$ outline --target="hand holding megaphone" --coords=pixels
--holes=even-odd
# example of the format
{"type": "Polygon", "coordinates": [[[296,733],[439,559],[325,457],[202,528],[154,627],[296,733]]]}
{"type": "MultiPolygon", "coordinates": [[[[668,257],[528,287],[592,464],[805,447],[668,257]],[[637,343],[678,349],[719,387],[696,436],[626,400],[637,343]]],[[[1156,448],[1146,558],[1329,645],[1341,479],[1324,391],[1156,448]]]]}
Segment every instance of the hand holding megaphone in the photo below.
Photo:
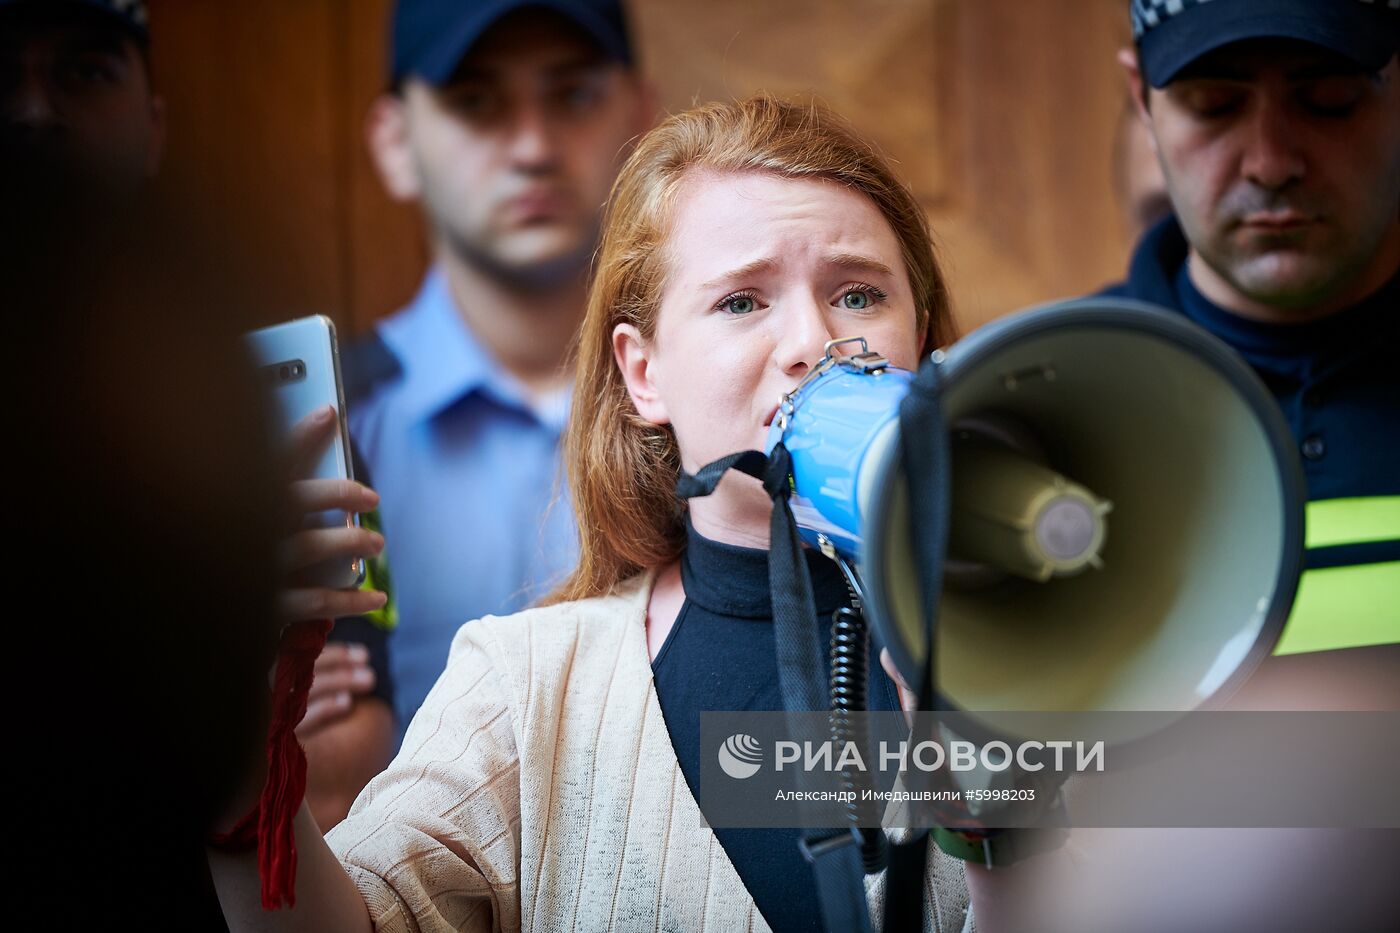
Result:
{"type": "Polygon", "coordinates": [[[906,715],[906,720],[912,728],[913,722],[913,715],[918,707],[918,694],[912,690],[904,680],[887,648],[882,648],[880,652],[880,659],[881,667],[895,684],[898,692],[901,706],[906,715]]]}

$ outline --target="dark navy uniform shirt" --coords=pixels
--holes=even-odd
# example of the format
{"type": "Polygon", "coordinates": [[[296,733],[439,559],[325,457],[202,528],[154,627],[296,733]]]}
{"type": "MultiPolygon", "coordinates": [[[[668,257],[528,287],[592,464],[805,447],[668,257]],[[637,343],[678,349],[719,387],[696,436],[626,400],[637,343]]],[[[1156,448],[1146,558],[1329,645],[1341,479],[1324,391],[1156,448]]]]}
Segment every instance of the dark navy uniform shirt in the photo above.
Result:
{"type": "MultiPolygon", "coordinates": [[[[1330,647],[1400,641],[1400,273],[1359,304],[1323,319],[1295,325],[1268,324],[1241,317],[1214,304],[1197,290],[1187,271],[1188,244],[1175,218],[1170,216],[1149,230],[1134,252],[1127,281],[1105,290],[1102,295],[1139,299],[1182,313],[1238,351],[1272,392],[1296,440],[1308,488],[1308,567],[1285,639],[1293,635],[1299,614],[1343,607],[1322,623],[1329,626],[1344,624],[1355,629],[1330,647]]],[[[1310,636],[1290,650],[1319,650],[1329,639],[1310,636]]]]}
{"type": "Polygon", "coordinates": [[[1179,311],[1241,353],[1273,393],[1298,442],[1307,479],[1309,499],[1400,494],[1400,274],[1360,304],[1321,320],[1295,325],[1268,324],[1241,317],[1210,302],[1190,281],[1187,268],[1188,245],[1175,219],[1169,216],[1146,234],[1133,256],[1128,280],[1107,290],[1103,294],[1134,298],[1179,311]]]}

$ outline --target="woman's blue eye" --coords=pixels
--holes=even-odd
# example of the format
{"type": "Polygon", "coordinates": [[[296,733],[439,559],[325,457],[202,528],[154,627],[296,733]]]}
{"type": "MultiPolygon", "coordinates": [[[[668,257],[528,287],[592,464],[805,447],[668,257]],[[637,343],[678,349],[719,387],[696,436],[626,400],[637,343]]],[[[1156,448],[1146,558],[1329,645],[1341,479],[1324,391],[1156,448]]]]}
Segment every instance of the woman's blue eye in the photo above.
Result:
{"type": "Polygon", "coordinates": [[[753,297],[743,296],[734,296],[724,300],[723,306],[731,313],[738,315],[743,315],[751,313],[755,308],[755,303],[753,297]]]}
{"type": "Polygon", "coordinates": [[[847,288],[840,297],[840,306],[849,310],[869,310],[873,303],[885,301],[888,297],[886,293],[877,287],[868,285],[855,285],[847,288]]]}

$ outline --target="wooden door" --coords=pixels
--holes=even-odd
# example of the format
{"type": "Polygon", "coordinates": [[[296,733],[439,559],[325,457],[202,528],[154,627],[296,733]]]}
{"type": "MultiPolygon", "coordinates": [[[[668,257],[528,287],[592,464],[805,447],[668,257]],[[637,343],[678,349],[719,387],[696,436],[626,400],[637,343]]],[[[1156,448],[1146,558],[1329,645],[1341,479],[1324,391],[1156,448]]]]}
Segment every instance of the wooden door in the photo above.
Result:
{"type": "MultiPolygon", "coordinates": [[[[644,68],[654,77],[667,112],[704,100],[766,91],[821,99],[848,117],[896,161],[929,212],[963,330],[1024,305],[1092,289],[1122,273],[1128,244],[1113,195],[1111,149],[1125,93],[1113,53],[1128,37],[1124,0],[637,0],[632,18],[644,68]]],[[[154,80],[169,103],[170,131],[165,184],[209,201],[248,245],[247,271],[266,320],[309,312],[329,313],[351,332],[361,330],[411,297],[427,258],[417,213],[386,198],[374,175],[363,144],[363,115],[384,81],[386,0],[151,0],[154,80]]]]}

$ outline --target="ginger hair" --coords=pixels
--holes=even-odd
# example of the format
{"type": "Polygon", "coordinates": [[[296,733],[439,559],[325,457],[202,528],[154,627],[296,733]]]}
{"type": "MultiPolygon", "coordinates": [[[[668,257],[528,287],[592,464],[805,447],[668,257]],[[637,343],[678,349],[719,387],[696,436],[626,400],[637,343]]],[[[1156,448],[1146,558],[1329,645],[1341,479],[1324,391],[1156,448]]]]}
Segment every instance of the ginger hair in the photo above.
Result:
{"type": "Polygon", "coordinates": [[[602,595],[636,572],[664,566],[678,557],[685,545],[684,507],[673,491],[680,472],[680,453],[671,427],[651,424],[638,415],[613,357],[612,337],[616,324],[631,323],[646,340],[653,340],[665,273],[667,236],[678,188],[689,171],[766,172],[789,178],[827,179],[868,195],[890,224],[899,242],[915,300],[924,351],[947,344],[953,335],[947,290],[935,256],[925,212],[885,159],[845,121],[819,105],[796,105],[764,95],[737,102],[706,104],[670,117],[642,138],[619,174],[605,210],[598,254],[577,352],[574,400],[565,439],[565,458],[580,537],[580,563],[548,603],[602,595]]]}

